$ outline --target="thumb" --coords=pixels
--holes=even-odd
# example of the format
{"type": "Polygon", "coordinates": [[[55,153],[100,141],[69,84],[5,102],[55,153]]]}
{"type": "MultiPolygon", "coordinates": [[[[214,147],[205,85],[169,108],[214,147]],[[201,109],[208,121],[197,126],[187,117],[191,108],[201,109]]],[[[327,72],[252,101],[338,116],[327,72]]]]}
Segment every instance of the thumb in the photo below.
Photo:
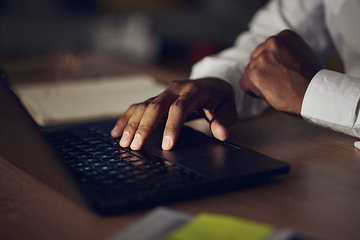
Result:
{"type": "Polygon", "coordinates": [[[211,131],[215,138],[220,139],[218,140],[224,141],[228,138],[229,132],[228,133],[228,128],[222,125],[219,121],[216,120],[211,122],[210,127],[211,131]]]}
{"type": "Polygon", "coordinates": [[[235,105],[236,104],[232,101],[227,101],[227,102],[221,105],[215,113],[210,123],[210,129],[215,138],[219,139],[219,140],[223,141],[227,139],[229,134],[229,128],[233,125],[234,125],[237,120],[237,115],[235,105]]]}

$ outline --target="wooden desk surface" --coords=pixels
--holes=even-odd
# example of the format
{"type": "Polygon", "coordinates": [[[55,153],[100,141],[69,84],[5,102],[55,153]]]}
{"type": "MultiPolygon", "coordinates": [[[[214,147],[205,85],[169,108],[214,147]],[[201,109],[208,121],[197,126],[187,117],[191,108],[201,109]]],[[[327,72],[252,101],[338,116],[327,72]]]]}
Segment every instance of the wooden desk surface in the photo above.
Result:
{"type": "MultiPolygon", "coordinates": [[[[230,141],[256,150],[260,152],[291,164],[291,174],[277,178],[266,184],[217,195],[200,198],[188,201],[170,204],[169,207],[191,214],[207,212],[226,214],[292,228],[301,232],[325,239],[360,239],[360,151],[353,147],[354,138],[309,124],[303,121],[275,111],[269,111],[257,118],[238,122],[231,130],[230,141]]],[[[148,210],[112,217],[98,216],[80,204],[68,199],[32,175],[18,168],[0,154],[0,239],[105,239],[126,228],[146,214],[148,210]]],[[[35,76],[44,71],[52,72],[36,61],[31,64],[37,66],[24,66],[22,61],[13,61],[3,66],[16,81],[26,81],[26,77],[31,78],[31,73],[35,76]],[[23,67],[16,71],[18,64],[23,67]]],[[[163,80],[176,78],[180,76],[156,70],[154,75],[163,80]]],[[[111,62],[116,69],[112,73],[122,72],[127,66],[111,62]]],[[[144,69],[152,72],[153,68],[144,69]]],[[[45,73],[42,77],[47,78],[45,73]]]]}

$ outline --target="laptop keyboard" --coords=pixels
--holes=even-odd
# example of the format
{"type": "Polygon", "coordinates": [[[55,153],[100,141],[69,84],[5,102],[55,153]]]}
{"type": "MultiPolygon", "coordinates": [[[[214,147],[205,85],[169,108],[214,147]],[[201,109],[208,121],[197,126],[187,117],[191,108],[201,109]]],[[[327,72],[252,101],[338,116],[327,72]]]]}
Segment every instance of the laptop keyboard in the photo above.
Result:
{"type": "Polygon", "coordinates": [[[121,148],[119,145],[119,139],[111,137],[111,135],[94,128],[84,128],[69,132],[65,132],[51,136],[51,140],[60,156],[64,160],[65,164],[74,174],[76,179],[82,186],[86,190],[94,191],[103,195],[110,196],[114,195],[119,196],[146,190],[150,191],[159,190],[163,188],[170,188],[175,185],[186,184],[201,180],[202,176],[175,163],[161,158],[152,156],[148,158],[138,151],[132,151],[128,148],[121,148]]]}

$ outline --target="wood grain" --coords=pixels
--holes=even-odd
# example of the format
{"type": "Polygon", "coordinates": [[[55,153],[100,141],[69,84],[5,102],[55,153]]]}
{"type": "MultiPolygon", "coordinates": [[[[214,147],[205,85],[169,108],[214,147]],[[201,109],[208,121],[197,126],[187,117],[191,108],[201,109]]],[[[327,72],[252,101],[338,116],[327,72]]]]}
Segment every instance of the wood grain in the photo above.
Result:
{"type": "MultiPolygon", "coordinates": [[[[231,130],[230,141],[255,150],[288,163],[291,165],[291,172],[266,183],[211,196],[170,204],[169,207],[192,214],[203,212],[209,212],[229,215],[261,221],[290,228],[323,239],[360,239],[360,152],[352,146],[356,138],[312,125],[306,122],[275,111],[269,110],[259,117],[238,122],[231,130]]],[[[13,130],[6,128],[4,121],[0,126],[1,139],[0,168],[0,239],[105,239],[129,226],[146,214],[149,210],[141,211],[113,217],[102,217],[90,211],[84,203],[71,193],[71,182],[62,182],[63,192],[53,184],[59,184],[58,180],[53,182],[48,179],[59,178],[57,167],[40,162],[33,164],[36,159],[25,158],[17,164],[12,157],[16,156],[13,144],[20,143],[20,152],[31,149],[41,151],[39,146],[33,146],[31,140],[24,137],[27,133],[19,131],[16,137],[10,140],[4,138],[5,134],[18,129],[21,121],[13,118],[13,123],[7,123],[13,130]],[[45,176],[41,173],[48,168],[53,168],[53,174],[45,176]]],[[[139,67],[103,57],[85,56],[81,58],[83,72],[77,77],[87,77],[95,74],[114,74],[134,72],[149,72],[163,82],[184,77],[180,74],[172,74],[168,71],[147,66],[139,67]]],[[[21,82],[41,80],[55,80],[60,77],[56,75],[55,60],[42,57],[10,61],[3,65],[6,71],[8,69],[13,81],[21,82]]],[[[11,109],[7,109],[4,114],[10,114],[11,109]]],[[[7,105],[2,104],[3,112],[7,105]]]]}

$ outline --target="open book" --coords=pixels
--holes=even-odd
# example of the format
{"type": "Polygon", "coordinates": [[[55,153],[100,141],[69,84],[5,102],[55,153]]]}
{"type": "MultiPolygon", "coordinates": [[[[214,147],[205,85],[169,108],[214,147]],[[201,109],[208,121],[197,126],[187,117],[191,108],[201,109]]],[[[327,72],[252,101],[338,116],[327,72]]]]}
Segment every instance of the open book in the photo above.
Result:
{"type": "Polygon", "coordinates": [[[24,105],[37,124],[44,127],[58,125],[80,122],[89,121],[119,117],[123,113],[124,113],[131,104],[143,101],[158,94],[165,89],[165,86],[156,82],[150,75],[123,75],[115,77],[106,77],[77,80],[69,80],[31,84],[22,84],[12,85],[12,88],[24,105]]]}

